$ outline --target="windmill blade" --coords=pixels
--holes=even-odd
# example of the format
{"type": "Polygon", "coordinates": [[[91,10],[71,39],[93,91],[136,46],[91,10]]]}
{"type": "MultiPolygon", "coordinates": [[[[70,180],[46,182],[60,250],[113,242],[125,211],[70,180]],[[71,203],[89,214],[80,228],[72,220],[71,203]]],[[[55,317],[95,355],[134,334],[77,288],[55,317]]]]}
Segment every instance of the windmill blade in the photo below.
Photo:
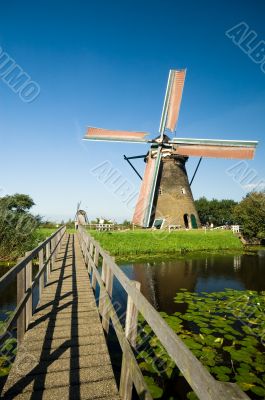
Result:
{"type": "Polygon", "coordinates": [[[159,131],[162,137],[164,133],[165,129],[169,129],[172,133],[174,131],[177,124],[181,102],[185,79],[186,73],[186,69],[181,70],[170,70],[168,80],[164,102],[163,107],[161,118],[159,131]]]}
{"type": "Polygon", "coordinates": [[[173,144],[177,154],[188,156],[192,156],[221,158],[234,159],[253,159],[258,142],[256,141],[241,141],[235,140],[201,139],[196,139],[174,138],[167,143],[173,144]]]}
{"type": "Polygon", "coordinates": [[[148,157],[148,161],[146,166],[142,183],[141,187],[133,218],[133,223],[140,226],[145,227],[149,227],[150,220],[152,213],[154,196],[159,170],[161,159],[161,148],[158,148],[156,158],[148,157]]]}
{"type": "Polygon", "coordinates": [[[135,132],[116,130],[109,130],[100,128],[92,127],[88,127],[87,131],[83,139],[85,140],[102,141],[127,142],[142,143],[146,143],[149,141],[145,138],[148,134],[149,133],[141,132],[135,132]]]}

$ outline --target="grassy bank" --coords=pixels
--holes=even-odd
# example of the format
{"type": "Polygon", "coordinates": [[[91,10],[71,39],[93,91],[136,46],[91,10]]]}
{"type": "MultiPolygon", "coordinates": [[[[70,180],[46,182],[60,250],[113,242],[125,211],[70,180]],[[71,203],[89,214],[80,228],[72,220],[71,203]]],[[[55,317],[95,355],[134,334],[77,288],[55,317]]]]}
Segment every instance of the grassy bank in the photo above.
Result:
{"type": "Polygon", "coordinates": [[[38,228],[36,231],[36,245],[40,242],[44,241],[47,237],[51,236],[58,228],[38,228]]]}
{"type": "Polygon", "coordinates": [[[176,231],[171,233],[159,231],[135,230],[137,231],[111,232],[104,232],[90,231],[90,233],[96,240],[100,242],[103,248],[119,258],[140,258],[144,256],[148,257],[161,256],[165,255],[169,257],[175,254],[183,254],[189,252],[208,251],[237,250],[242,250],[243,247],[239,239],[230,231],[204,231],[200,230],[186,231],[176,231]]]}

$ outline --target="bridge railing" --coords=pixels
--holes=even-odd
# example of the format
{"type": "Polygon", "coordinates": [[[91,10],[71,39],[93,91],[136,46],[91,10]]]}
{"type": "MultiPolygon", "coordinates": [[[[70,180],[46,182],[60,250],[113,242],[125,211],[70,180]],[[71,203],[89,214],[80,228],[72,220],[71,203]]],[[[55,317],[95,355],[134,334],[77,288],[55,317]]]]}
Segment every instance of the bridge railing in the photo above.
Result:
{"type": "Polygon", "coordinates": [[[17,282],[17,302],[16,307],[9,319],[5,322],[4,327],[0,333],[0,341],[4,341],[16,324],[17,328],[17,341],[19,346],[31,320],[33,311],[33,290],[38,284],[39,295],[39,299],[41,299],[42,290],[49,280],[49,275],[55,261],[56,255],[60,247],[62,239],[66,231],[66,227],[62,226],[54,233],[35,248],[25,254],[25,256],[19,259],[16,265],[11,268],[5,275],[0,278],[0,294],[11,283],[16,280],[17,282]],[[38,262],[38,271],[35,277],[33,279],[33,264],[35,260],[38,262]]]}
{"type": "Polygon", "coordinates": [[[115,331],[122,351],[122,363],[119,390],[122,399],[131,400],[133,384],[140,399],[153,399],[145,382],[135,356],[138,314],[139,311],[183,375],[200,400],[249,400],[248,396],[234,383],[220,382],[216,380],[187,347],[141,293],[139,289],[139,283],[131,280],[126,276],[112,258],[93,238],[83,227],[78,226],[78,237],[94,290],[98,282],[100,290],[99,299],[99,311],[102,317],[102,323],[104,330],[108,333],[110,320],[115,331]],[[112,302],[113,279],[115,276],[128,295],[125,328],[124,330],[112,302]],[[98,269],[100,258],[101,260],[101,275],[98,269]]]}

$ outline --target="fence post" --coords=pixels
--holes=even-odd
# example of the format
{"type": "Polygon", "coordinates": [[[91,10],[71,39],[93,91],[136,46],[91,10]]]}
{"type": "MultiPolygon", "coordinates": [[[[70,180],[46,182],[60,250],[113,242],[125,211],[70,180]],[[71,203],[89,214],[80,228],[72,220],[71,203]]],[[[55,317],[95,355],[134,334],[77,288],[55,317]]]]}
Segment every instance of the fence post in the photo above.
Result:
{"type": "Polygon", "coordinates": [[[89,251],[89,238],[87,235],[84,239],[83,237],[83,254],[86,266],[87,266],[88,269],[89,267],[89,263],[90,265],[88,253],[89,251]]]}
{"type": "MultiPolygon", "coordinates": [[[[50,274],[51,268],[51,260],[47,263],[46,272],[46,285],[49,281],[50,274]]],[[[46,245],[46,262],[49,258],[51,253],[50,252],[50,240],[46,245]]],[[[46,239],[48,239],[47,237],[46,239]]]]}
{"type": "MultiPolygon", "coordinates": [[[[26,288],[25,286],[26,291],[32,287],[32,260],[31,260],[27,263],[26,268],[26,288]]],[[[26,304],[26,329],[27,329],[31,319],[32,319],[32,291],[31,293],[28,300],[26,304]]],[[[31,254],[31,252],[26,252],[25,256],[26,255],[27,256],[31,254]]]]}
{"type": "Polygon", "coordinates": [[[52,255],[51,258],[51,271],[53,270],[55,261],[55,255],[54,251],[55,247],[54,237],[50,242],[51,246],[50,250],[52,255]]]}
{"type": "Polygon", "coordinates": [[[58,250],[58,246],[57,248],[58,242],[58,236],[56,233],[55,240],[55,257],[56,257],[58,250]]]}
{"type": "MultiPolygon", "coordinates": [[[[127,304],[126,315],[125,330],[125,334],[132,347],[135,348],[136,344],[137,333],[138,311],[132,300],[132,298],[128,295],[127,304]]],[[[120,382],[119,392],[122,400],[131,400],[132,396],[133,382],[131,378],[129,365],[125,355],[123,354],[122,358],[122,362],[120,382]]],[[[140,291],[140,282],[132,281],[136,288],[140,291]]]]}
{"type": "MultiPolygon", "coordinates": [[[[96,268],[98,268],[99,252],[97,247],[95,247],[94,258],[94,263],[96,268]]],[[[96,278],[96,276],[94,272],[93,271],[92,278],[92,287],[95,291],[97,281],[96,278]]]]}
{"type": "MultiPolygon", "coordinates": [[[[40,301],[42,293],[44,286],[44,270],[40,277],[39,282],[39,301],[40,301]]],[[[43,268],[44,262],[44,249],[42,248],[39,252],[39,271],[43,268]]]]}
{"type": "MultiPolygon", "coordinates": [[[[102,316],[104,308],[104,301],[105,303],[104,295],[103,291],[100,289],[99,300],[99,312],[101,316],[102,316]]],[[[107,265],[105,260],[103,257],[102,266],[102,272],[101,277],[104,284],[106,283],[107,269],[107,265]]]]}
{"type": "MultiPolygon", "coordinates": [[[[26,272],[25,267],[18,273],[17,278],[17,306],[23,298],[25,294],[26,280],[26,272]]],[[[19,346],[22,341],[26,329],[25,308],[24,306],[17,320],[17,340],[19,346]]],[[[19,263],[22,259],[23,258],[20,258],[16,261],[19,263]]]]}
{"type": "MultiPolygon", "coordinates": [[[[109,329],[109,312],[107,303],[105,299],[104,299],[102,315],[102,326],[106,333],[108,333],[109,329]]],[[[107,267],[106,276],[106,284],[105,284],[107,292],[109,295],[110,299],[112,298],[113,284],[113,273],[109,267],[107,267]]]]}
{"type": "Polygon", "coordinates": [[[61,249],[62,241],[62,239],[64,228],[62,228],[58,234],[59,237],[58,238],[59,243],[58,247],[58,251],[62,250],[61,249]]]}
{"type": "Polygon", "coordinates": [[[87,246],[87,248],[89,252],[90,258],[89,256],[88,259],[88,272],[90,276],[92,268],[91,266],[90,257],[91,257],[92,259],[93,255],[93,252],[94,246],[91,240],[89,247],[89,250],[87,246]]]}

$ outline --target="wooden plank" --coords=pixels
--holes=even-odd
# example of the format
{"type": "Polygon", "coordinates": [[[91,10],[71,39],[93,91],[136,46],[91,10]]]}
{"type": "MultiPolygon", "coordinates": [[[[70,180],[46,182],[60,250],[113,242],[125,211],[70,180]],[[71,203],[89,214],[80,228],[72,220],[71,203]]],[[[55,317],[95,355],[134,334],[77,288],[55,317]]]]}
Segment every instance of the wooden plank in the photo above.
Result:
{"type": "MultiPolygon", "coordinates": [[[[44,275],[43,273],[40,277],[39,282],[39,299],[40,301],[41,297],[44,287],[44,275]]],[[[39,253],[39,271],[41,271],[43,267],[44,263],[44,251],[42,248],[39,253]]]]}
{"type": "MultiPolygon", "coordinates": [[[[89,253],[90,257],[93,257],[94,248],[94,244],[91,242],[90,241],[89,249],[89,253]]],[[[91,273],[91,265],[89,261],[89,259],[87,259],[88,267],[88,271],[90,275],[91,273]]],[[[88,242],[86,248],[87,250],[88,248],[88,242]]]]}
{"type": "MultiPolygon", "coordinates": [[[[104,308],[105,303],[104,292],[102,289],[103,288],[100,288],[99,301],[99,312],[101,316],[102,316],[104,308]]],[[[106,259],[103,259],[102,267],[102,271],[101,278],[105,286],[106,283],[107,269],[106,259]]],[[[92,259],[91,262],[93,261],[92,259]]]]}
{"type": "MultiPolygon", "coordinates": [[[[105,300],[103,304],[102,317],[102,324],[103,328],[107,334],[109,331],[109,313],[108,306],[106,301],[105,300]]],[[[106,285],[105,283],[107,293],[108,293],[110,299],[112,298],[113,284],[113,274],[111,270],[107,266],[106,271],[106,285]]]]}
{"type": "MultiPolygon", "coordinates": [[[[32,283],[32,260],[28,262],[26,266],[26,283],[25,287],[26,291],[31,291],[32,283]]],[[[32,291],[26,304],[26,329],[28,328],[30,321],[32,317],[32,291]]],[[[28,252],[27,251],[26,256],[30,254],[30,252],[28,252]]]]}
{"type": "Polygon", "coordinates": [[[51,254],[50,249],[51,245],[49,241],[46,245],[45,250],[45,261],[49,260],[48,262],[47,264],[46,273],[46,286],[48,282],[49,282],[51,270],[51,261],[49,259],[50,259],[51,254]]]}
{"type": "MultiPolygon", "coordinates": [[[[90,272],[89,269],[89,261],[88,257],[87,250],[89,247],[90,245],[88,236],[87,238],[86,236],[82,242],[83,246],[83,250],[82,250],[85,261],[85,265],[86,264],[88,268],[88,272],[90,272]]],[[[92,245],[93,247],[93,244],[92,245]]]]}
{"type": "MultiPolygon", "coordinates": [[[[93,261],[96,268],[98,268],[99,256],[99,252],[97,248],[95,246],[94,257],[93,261]]],[[[92,276],[92,287],[95,291],[96,287],[96,282],[97,282],[95,273],[93,271],[92,276]]]]}
{"type": "MultiPolygon", "coordinates": [[[[128,296],[127,303],[126,317],[125,328],[125,334],[132,347],[135,348],[136,346],[137,333],[138,317],[138,311],[131,297],[132,296],[128,296]]],[[[132,281],[138,291],[140,292],[141,283],[137,281],[132,281]]]]}
{"type": "Polygon", "coordinates": [[[52,272],[54,268],[55,259],[56,255],[55,254],[55,238],[52,238],[50,242],[50,248],[51,256],[52,256],[51,258],[51,262],[50,266],[52,272]]]}
{"type": "MultiPolygon", "coordinates": [[[[130,343],[133,348],[137,347],[136,346],[137,333],[138,315],[138,311],[133,302],[132,298],[128,295],[127,304],[126,314],[125,331],[125,335],[127,339],[130,343]]],[[[121,398],[124,400],[131,400],[132,397],[133,383],[130,372],[130,365],[127,358],[123,353],[121,370],[120,385],[119,390],[121,398]]],[[[140,291],[140,286],[141,286],[140,282],[136,281],[132,281],[136,288],[140,291]]]]}
{"type": "MultiPolygon", "coordinates": [[[[25,295],[26,279],[26,273],[25,268],[17,274],[17,304],[19,304],[25,295]]],[[[20,345],[23,339],[26,329],[26,319],[25,314],[26,316],[25,308],[23,307],[17,320],[17,337],[18,345],[20,345]]]]}

